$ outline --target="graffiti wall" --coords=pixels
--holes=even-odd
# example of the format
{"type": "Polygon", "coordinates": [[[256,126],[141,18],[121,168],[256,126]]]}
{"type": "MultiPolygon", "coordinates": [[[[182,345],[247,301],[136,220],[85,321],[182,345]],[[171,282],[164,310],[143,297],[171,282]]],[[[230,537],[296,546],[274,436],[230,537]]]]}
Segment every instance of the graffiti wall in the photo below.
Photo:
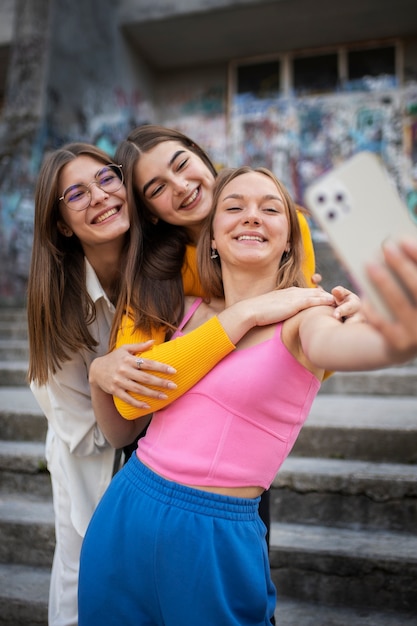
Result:
{"type": "Polygon", "coordinates": [[[213,84],[194,86],[190,84],[187,88],[183,88],[172,96],[164,98],[166,102],[163,111],[163,124],[169,127],[174,127],[193,139],[206,150],[217,167],[220,168],[228,163],[227,148],[227,131],[225,107],[225,90],[223,85],[213,84]]]}
{"type": "Polygon", "coordinates": [[[391,90],[386,92],[338,94],[318,97],[283,99],[272,101],[256,100],[248,96],[236,97],[233,106],[231,128],[232,159],[234,164],[264,165],[273,170],[285,183],[298,203],[302,203],[305,187],[326,170],[359,151],[368,150],[380,155],[396,183],[411,213],[417,219],[417,86],[411,86],[403,90],[391,90]]]}
{"type": "MultiPolygon", "coordinates": [[[[224,88],[203,87],[199,85],[177,93],[159,115],[158,122],[177,128],[193,138],[205,148],[217,166],[246,164],[268,166],[284,181],[295,199],[301,203],[306,185],[326,170],[359,150],[371,150],[383,158],[412,214],[417,219],[417,85],[410,86],[406,89],[375,93],[362,93],[269,101],[240,97],[234,100],[230,115],[227,119],[224,88]]],[[[151,104],[139,93],[114,89],[112,106],[106,112],[84,109],[78,122],[64,129],[51,118],[48,129],[40,133],[30,159],[14,158],[0,162],[0,305],[24,301],[31,249],[33,222],[33,193],[36,175],[44,151],[72,140],[85,140],[98,144],[112,155],[118,142],[136,125],[156,122],[156,114],[151,104]]]]}
{"type": "Polygon", "coordinates": [[[0,160],[0,305],[22,305],[25,301],[33,234],[34,192],[37,175],[44,153],[72,141],[85,141],[97,144],[112,156],[117,145],[128,133],[135,126],[153,121],[153,112],[148,100],[136,91],[129,92],[116,87],[106,113],[88,106],[89,100],[86,96],[83,106],[73,117],[75,121],[68,125],[55,123],[60,111],[59,103],[51,90],[49,95],[53,112],[48,119],[48,126],[40,130],[30,150],[30,156],[25,156],[18,151],[0,160]]]}

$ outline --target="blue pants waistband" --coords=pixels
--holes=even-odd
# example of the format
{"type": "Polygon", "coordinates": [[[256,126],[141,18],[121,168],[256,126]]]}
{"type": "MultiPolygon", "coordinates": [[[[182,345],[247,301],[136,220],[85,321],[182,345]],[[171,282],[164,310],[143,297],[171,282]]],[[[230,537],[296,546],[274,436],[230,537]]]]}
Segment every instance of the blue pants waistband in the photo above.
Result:
{"type": "Polygon", "coordinates": [[[258,511],[260,498],[243,498],[227,496],[192,488],[164,478],[154,472],[140,461],[134,452],[128,462],[121,471],[125,476],[138,490],[148,494],[160,501],[182,509],[192,510],[199,513],[230,520],[251,521],[259,517],[258,511]]]}

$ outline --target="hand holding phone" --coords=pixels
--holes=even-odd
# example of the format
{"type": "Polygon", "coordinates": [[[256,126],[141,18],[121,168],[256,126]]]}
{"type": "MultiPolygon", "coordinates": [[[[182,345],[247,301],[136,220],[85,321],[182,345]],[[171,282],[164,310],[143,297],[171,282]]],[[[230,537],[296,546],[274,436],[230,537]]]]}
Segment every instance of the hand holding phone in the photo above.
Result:
{"type": "Polygon", "coordinates": [[[391,316],[378,292],[368,278],[365,268],[367,263],[382,259],[381,249],[385,241],[391,239],[395,241],[404,236],[417,236],[417,225],[411,218],[394,184],[377,156],[369,152],[360,152],[342,164],[324,175],[306,189],[305,202],[318,224],[328,236],[330,244],[346,269],[360,296],[368,298],[376,309],[387,317],[391,316]]]}

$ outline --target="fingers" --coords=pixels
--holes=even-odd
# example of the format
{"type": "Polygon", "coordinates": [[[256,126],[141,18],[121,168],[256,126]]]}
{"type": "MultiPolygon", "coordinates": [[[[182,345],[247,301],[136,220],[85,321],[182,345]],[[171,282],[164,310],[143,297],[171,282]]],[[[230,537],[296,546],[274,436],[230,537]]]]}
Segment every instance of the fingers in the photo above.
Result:
{"type": "Polygon", "coordinates": [[[310,288],[298,289],[298,292],[295,292],[296,297],[299,299],[300,306],[299,311],[303,308],[307,308],[311,306],[317,306],[321,305],[334,306],[335,302],[333,295],[323,289],[324,288],[318,287],[320,288],[310,288]]]}
{"type": "Polygon", "coordinates": [[[417,264],[417,239],[414,238],[410,239],[404,239],[400,242],[400,246],[404,253],[405,252],[413,261],[413,262],[417,264]]]}
{"type": "Polygon", "coordinates": [[[169,374],[175,374],[176,370],[172,367],[166,364],[155,361],[148,359],[144,359],[140,352],[134,359],[132,363],[133,367],[141,371],[147,370],[159,372],[169,374]]]}
{"type": "Polygon", "coordinates": [[[358,295],[342,286],[338,286],[332,289],[332,293],[335,298],[337,305],[335,309],[334,316],[339,319],[349,319],[349,321],[365,321],[365,317],[363,312],[361,300],[358,295]]]}
{"type": "Polygon", "coordinates": [[[397,277],[408,292],[407,296],[410,296],[414,305],[417,300],[417,245],[410,242],[406,242],[400,247],[389,241],[384,247],[384,254],[385,260],[388,266],[394,273],[395,277],[397,277]]]}
{"type": "Polygon", "coordinates": [[[366,313],[371,324],[382,333],[389,343],[396,349],[416,351],[417,345],[417,241],[403,241],[399,246],[390,242],[384,246],[384,255],[387,267],[380,263],[370,264],[367,269],[371,280],[385,301],[394,319],[387,320],[375,311],[371,305],[366,304],[366,313]]]}
{"type": "Polygon", "coordinates": [[[410,358],[416,354],[417,345],[416,319],[415,314],[409,321],[404,323],[400,320],[390,321],[383,317],[366,301],[364,305],[367,321],[382,334],[389,344],[396,350],[402,351],[404,354],[408,354],[410,358]]]}
{"type": "Polygon", "coordinates": [[[322,275],[318,273],[315,273],[311,278],[312,283],[315,285],[319,285],[322,281],[322,275]]]}
{"type": "Polygon", "coordinates": [[[417,267],[399,251],[391,252],[387,250],[383,252],[386,256],[387,263],[395,273],[394,274],[386,267],[381,264],[370,264],[367,269],[370,278],[381,295],[395,318],[405,319],[406,314],[411,315],[416,312],[417,284],[414,284],[413,275],[417,283],[417,267]],[[398,280],[394,277],[398,276],[398,280]]]}
{"type": "Polygon", "coordinates": [[[177,385],[169,379],[159,377],[142,370],[138,371],[132,373],[130,380],[131,381],[130,390],[151,397],[161,397],[158,392],[147,388],[151,386],[160,389],[176,389],[177,385]]]}

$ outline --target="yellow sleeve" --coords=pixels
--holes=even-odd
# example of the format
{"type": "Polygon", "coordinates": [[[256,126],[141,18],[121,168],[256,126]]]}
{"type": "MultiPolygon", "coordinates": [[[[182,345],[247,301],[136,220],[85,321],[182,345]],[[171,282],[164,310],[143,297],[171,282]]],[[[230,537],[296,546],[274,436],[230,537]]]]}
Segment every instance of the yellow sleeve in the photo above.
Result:
{"type": "Polygon", "coordinates": [[[184,292],[185,296],[190,296],[203,297],[205,296],[200,283],[197,267],[197,261],[196,246],[192,245],[186,245],[186,253],[184,263],[182,269],[182,273],[184,292]]]}
{"type": "MultiPolygon", "coordinates": [[[[222,326],[217,317],[214,317],[186,335],[164,343],[164,331],[159,331],[154,333],[152,337],[157,343],[150,350],[141,353],[141,357],[169,364],[178,371],[175,375],[157,373],[158,377],[170,379],[177,384],[177,388],[173,390],[164,390],[169,399],[163,400],[132,394],[136,398],[147,403],[151,409],[138,409],[114,396],[114,402],[118,411],[125,419],[132,420],[163,408],[182,395],[194,385],[220,361],[235,348],[222,326]]],[[[133,332],[133,320],[128,316],[124,316],[122,331],[119,330],[116,347],[129,343],[145,342],[149,337],[139,330],[133,332]]]]}
{"type": "Polygon", "coordinates": [[[297,214],[301,231],[304,250],[304,257],[302,266],[302,270],[307,282],[307,286],[315,287],[315,286],[311,279],[315,271],[315,254],[308,222],[303,213],[299,210],[297,210],[297,214]]]}

